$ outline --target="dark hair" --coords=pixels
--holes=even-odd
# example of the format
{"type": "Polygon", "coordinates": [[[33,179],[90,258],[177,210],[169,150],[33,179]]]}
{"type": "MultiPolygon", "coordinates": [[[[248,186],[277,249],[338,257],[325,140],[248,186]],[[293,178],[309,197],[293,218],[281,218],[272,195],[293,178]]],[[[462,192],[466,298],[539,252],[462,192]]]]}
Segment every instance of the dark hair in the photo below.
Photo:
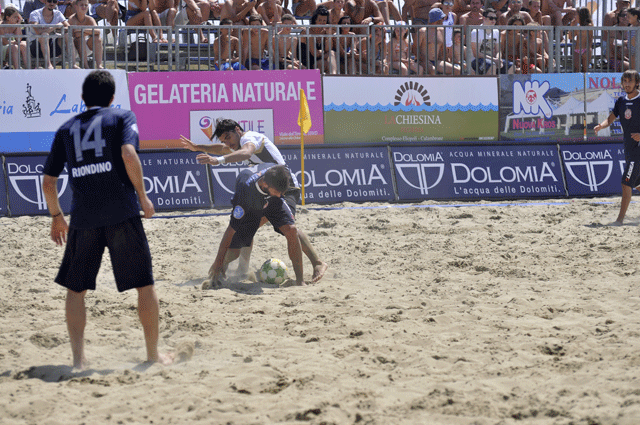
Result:
{"type": "Polygon", "coordinates": [[[233,23],[233,21],[229,18],[225,18],[220,20],[219,25],[232,25],[233,23]]]}
{"type": "Polygon", "coordinates": [[[627,12],[629,14],[631,14],[635,16],[640,19],[640,9],[636,8],[629,8],[627,12]]]}
{"type": "Polygon", "coordinates": [[[262,16],[260,15],[255,14],[251,14],[248,19],[248,21],[249,23],[257,21],[261,23],[263,23],[262,16]]]}
{"type": "Polygon", "coordinates": [[[587,26],[591,24],[592,24],[591,13],[589,9],[585,7],[582,7],[578,9],[578,14],[579,22],[580,26],[587,26]]]}
{"type": "Polygon", "coordinates": [[[289,189],[290,185],[290,181],[291,175],[289,170],[286,166],[282,165],[278,165],[270,168],[265,172],[264,176],[264,182],[269,186],[275,189],[282,194],[283,194],[289,189]]]}
{"type": "Polygon", "coordinates": [[[525,23],[524,19],[522,15],[518,13],[519,14],[515,14],[511,17],[509,19],[507,23],[507,25],[513,25],[513,23],[519,21],[521,22],[524,27],[525,23]]]}
{"type": "Polygon", "coordinates": [[[213,136],[219,138],[223,134],[229,131],[234,131],[237,126],[242,131],[244,131],[242,127],[235,121],[230,119],[221,118],[216,120],[215,126],[215,130],[213,136]]]}
{"type": "Polygon", "coordinates": [[[624,71],[621,77],[621,81],[626,80],[635,81],[635,85],[636,89],[638,89],[640,84],[640,75],[637,70],[629,69],[631,70],[624,71]]]}
{"type": "Polygon", "coordinates": [[[292,21],[297,24],[296,18],[292,15],[292,14],[286,13],[281,16],[281,22],[288,20],[292,21]]]}
{"type": "Polygon", "coordinates": [[[114,96],[116,87],[115,80],[111,73],[105,70],[96,70],[87,75],[82,86],[82,97],[87,107],[99,106],[104,107],[109,106],[114,96]]]}
{"type": "Polygon", "coordinates": [[[616,17],[616,25],[619,25],[620,23],[620,19],[622,14],[626,15],[627,14],[629,9],[628,8],[624,8],[620,10],[620,12],[615,15],[616,17]]]}
{"type": "Polygon", "coordinates": [[[329,17],[329,10],[324,6],[318,6],[314,13],[313,14],[310,20],[310,25],[315,25],[319,16],[325,16],[329,17]]]}
{"type": "Polygon", "coordinates": [[[495,10],[495,9],[492,8],[490,7],[483,10],[482,15],[484,17],[488,16],[489,13],[492,13],[497,14],[495,10]]]}

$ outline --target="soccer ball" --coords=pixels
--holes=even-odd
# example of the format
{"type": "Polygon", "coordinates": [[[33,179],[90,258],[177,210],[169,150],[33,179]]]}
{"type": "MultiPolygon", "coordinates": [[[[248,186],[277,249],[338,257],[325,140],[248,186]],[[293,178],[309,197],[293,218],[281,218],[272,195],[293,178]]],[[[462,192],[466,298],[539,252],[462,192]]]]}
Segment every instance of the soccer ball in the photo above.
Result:
{"type": "Polygon", "coordinates": [[[266,283],[273,284],[281,284],[287,279],[288,275],[288,269],[285,263],[281,260],[272,258],[264,262],[259,271],[259,276],[260,280],[266,283]]]}

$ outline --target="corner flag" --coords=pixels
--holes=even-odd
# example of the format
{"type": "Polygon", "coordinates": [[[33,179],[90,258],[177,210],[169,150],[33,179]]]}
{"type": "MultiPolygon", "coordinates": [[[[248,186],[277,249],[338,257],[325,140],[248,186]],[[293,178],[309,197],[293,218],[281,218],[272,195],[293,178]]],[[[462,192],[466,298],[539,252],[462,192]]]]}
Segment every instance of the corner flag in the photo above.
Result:
{"type": "Polygon", "coordinates": [[[306,134],[310,130],[312,123],[311,121],[309,107],[307,101],[306,96],[303,89],[300,89],[300,109],[298,119],[298,124],[301,128],[301,131],[306,134]]]}

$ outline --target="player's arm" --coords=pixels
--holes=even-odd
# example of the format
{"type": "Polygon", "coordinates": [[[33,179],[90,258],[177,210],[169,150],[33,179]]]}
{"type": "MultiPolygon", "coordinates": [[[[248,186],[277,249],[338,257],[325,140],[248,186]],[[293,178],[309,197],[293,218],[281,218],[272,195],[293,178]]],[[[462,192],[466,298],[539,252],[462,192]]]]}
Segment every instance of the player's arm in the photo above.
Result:
{"type": "Polygon", "coordinates": [[[57,186],[57,179],[59,178],[45,174],[43,178],[43,190],[49,211],[52,217],[52,222],[50,234],[52,240],[58,245],[63,245],[66,241],[66,237],[68,230],[68,225],[66,221],[59,202],[57,186]]]}
{"type": "Polygon", "coordinates": [[[155,212],[153,204],[146,194],[144,187],[142,166],[134,146],[130,144],[124,144],[121,148],[121,153],[128,176],[132,183],[138,195],[139,199],[145,218],[151,218],[155,212]]]}
{"type": "Polygon", "coordinates": [[[202,152],[219,155],[224,154],[231,152],[231,150],[225,145],[221,143],[209,144],[195,144],[189,139],[182,135],[181,136],[180,140],[184,148],[188,149],[195,152],[202,152]]]}
{"type": "Polygon", "coordinates": [[[238,150],[222,156],[214,157],[207,154],[199,154],[196,158],[199,164],[203,164],[218,165],[226,163],[232,163],[241,162],[250,158],[254,154],[256,147],[252,142],[246,143],[238,150]]]}
{"type": "Polygon", "coordinates": [[[603,129],[608,127],[615,121],[616,117],[613,113],[610,113],[607,119],[606,119],[602,122],[594,127],[595,134],[597,135],[598,132],[603,129]]]}

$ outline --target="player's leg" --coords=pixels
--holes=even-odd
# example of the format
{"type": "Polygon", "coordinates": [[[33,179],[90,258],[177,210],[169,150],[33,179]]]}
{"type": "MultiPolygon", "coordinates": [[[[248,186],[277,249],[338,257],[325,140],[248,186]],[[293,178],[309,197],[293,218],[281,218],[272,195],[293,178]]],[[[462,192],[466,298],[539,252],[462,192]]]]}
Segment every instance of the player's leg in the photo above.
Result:
{"type": "Polygon", "coordinates": [[[629,205],[632,197],[632,188],[622,183],[622,194],[621,203],[620,207],[619,214],[615,222],[611,223],[611,225],[618,226],[622,225],[629,205]]]}
{"type": "Polygon", "coordinates": [[[159,331],[159,301],[153,285],[148,285],[141,288],[136,288],[138,293],[138,313],[140,321],[142,325],[145,339],[148,362],[157,362],[164,365],[169,364],[173,362],[173,357],[169,355],[159,353],[158,349],[159,331]]]}
{"type": "Polygon", "coordinates": [[[65,307],[66,321],[72,350],[73,362],[73,368],[86,369],[88,366],[84,351],[84,332],[86,324],[86,312],[84,299],[87,291],[77,292],[68,289],[67,292],[65,307]]]}

